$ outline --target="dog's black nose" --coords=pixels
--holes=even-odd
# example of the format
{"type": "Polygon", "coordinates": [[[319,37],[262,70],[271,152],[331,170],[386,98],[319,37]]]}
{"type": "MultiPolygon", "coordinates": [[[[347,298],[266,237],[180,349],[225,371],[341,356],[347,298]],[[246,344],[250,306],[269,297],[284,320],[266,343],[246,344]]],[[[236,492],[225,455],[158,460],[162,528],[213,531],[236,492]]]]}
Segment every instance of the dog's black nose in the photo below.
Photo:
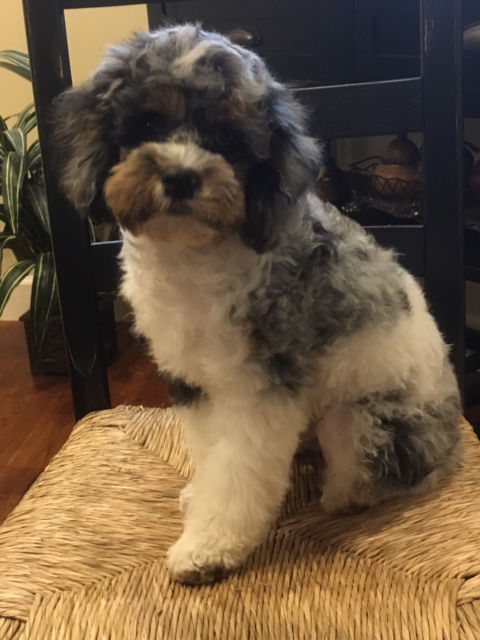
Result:
{"type": "Polygon", "coordinates": [[[164,186],[164,190],[166,195],[174,199],[191,199],[200,186],[201,182],[200,175],[192,169],[170,168],[163,174],[162,179],[164,186]]]}

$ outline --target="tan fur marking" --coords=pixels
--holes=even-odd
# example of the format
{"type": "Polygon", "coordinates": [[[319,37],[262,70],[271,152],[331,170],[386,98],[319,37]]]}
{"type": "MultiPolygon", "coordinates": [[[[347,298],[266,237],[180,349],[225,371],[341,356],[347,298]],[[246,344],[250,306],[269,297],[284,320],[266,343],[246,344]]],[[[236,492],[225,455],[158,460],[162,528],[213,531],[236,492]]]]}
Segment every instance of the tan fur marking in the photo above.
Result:
{"type": "Polygon", "coordinates": [[[221,156],[210,153],[194,146],[186,154],[184,146],[170,143],[146,143],[132,151],[122,162],[115,166],[105,184],[105,199],[121,226],[136,235],[147,232],[156,235],[177,246],[196,246],[215,242],[238,230],[244,219],[245,212],[243,188],[232,168],[221,156]],[[201,186],[195,197],[187,201],[173,201],[165,195],[161,177],[163,172],[172,165],[195,169],[201,178],[201,186]],[[174,210],[181,206],[180,213],[174,210]]]}
{"type": "Polygon", "coordinates": [[[158,81],[153,81],[148,84],[148,94],[145,101],[145,107],[149,110],[155,111],[162,115],[169,121],[173,123],[183,122],[186,112],[185,96],[180,88],[173,85],[163,85],[158,83],[158,81]]]}
{"type": "Polygon", "coordinates": [[[121,226],[135,234],[140,223],[145,221],[152,213],[151,209],[159,179],[150,159],[145,155],[135,151],[128,156],[126,160],[116,165],[112,170],[111,174],[105,183],[104,192],[106,201],[121,226]]]}
{"type": "Polygon", "coordinates": [[[228,100],[221,100],[211,109],[212,119],[220,122],[239,121],[243,120],[245,115],[243,105],[237,102],[232,102],[228,100]]]}

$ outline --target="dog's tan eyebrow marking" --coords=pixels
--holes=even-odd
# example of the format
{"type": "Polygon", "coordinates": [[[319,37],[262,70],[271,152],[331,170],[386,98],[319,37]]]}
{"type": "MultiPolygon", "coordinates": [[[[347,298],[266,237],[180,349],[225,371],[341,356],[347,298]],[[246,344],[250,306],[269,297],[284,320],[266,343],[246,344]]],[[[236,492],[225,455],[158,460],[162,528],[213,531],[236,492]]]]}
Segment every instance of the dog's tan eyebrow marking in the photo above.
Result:
{"type": "Polygon", "coordinates": [[[180,88],[173,85],[163,85],[156,83],[152,83],[147,89],[147,97],[145,103],[146,108],[150,110],[155,111],[164,116],[167,120],[175,122],[181,121],[185,118],[186,110],[185,96],[183,92],[180,88]]]}
{"type": "Polygon", "coordinates": [[[239,103],[233,102],[226,99],[223,99],[205,108],[204,112],[205,116],[205,121],[208,125],[212,125],[216,123],[230,123],[241,122],[244,118],[244,111],[242,107],[239,103]]]}
{"type": "Polygon", "coordinates": [[[220,122],[229,121],[236,121],[243,120],[244,116],[244,110],[241,104],[224,99],[219,101],[215,106],[215,119],[220,122]]]}

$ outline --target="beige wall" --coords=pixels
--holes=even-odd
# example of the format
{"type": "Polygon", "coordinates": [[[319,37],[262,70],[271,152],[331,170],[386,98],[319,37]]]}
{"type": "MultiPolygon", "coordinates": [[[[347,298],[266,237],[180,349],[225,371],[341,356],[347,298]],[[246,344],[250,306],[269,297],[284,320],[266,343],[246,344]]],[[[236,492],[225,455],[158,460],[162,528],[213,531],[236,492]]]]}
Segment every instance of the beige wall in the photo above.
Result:
{"type": "MultiPolygon", "coordinates": [[[[23,20],[23,15],[21,9],[21,0],[0,0],[0,50],[13,49],[22,51],[26,51],[26,43],[23,20]]],[[[0,69],[0,113],[3,117],[17,112],[31,100],[31,90],[28,82],[3,69],[0,69]]]]}
{"type": "MultiPolygon", "coordinates": [[[[66,12],[67,29],[74,82],[81,82],[98,62],[105,47],[126,37],[136,30],[147,28],[147,16],[145,4],[136,6],[75,10],[66,12]]],[[[0,0],[0,50],[6,49],[27,50],[21,0],[0,0]]],[[[28,82],[3,69],[0,69],[0,113],[4,116],[18,112],[32,99],[30,87],[28,82]]]]}
{"type": "Polygon", "coordinates": [[[98,63],[106,46],[112,43],[116,43],[129,36],[135,31],[148,29],[146,5],[135,5],[137,6],[101,8],[84,10],[74,10],[67,12],[66,17],[67,30],[72,68],[73,83],[81,82],[98,63]]]}

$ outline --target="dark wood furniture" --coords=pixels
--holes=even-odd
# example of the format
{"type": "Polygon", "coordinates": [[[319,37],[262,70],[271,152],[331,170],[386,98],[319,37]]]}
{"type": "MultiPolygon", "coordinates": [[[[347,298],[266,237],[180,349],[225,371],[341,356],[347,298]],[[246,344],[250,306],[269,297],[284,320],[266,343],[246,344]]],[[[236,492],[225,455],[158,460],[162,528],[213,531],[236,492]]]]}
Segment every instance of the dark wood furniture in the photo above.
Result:
{"type": "MultiPolygon", "coordinates": [[[[281,76],[303,75],[299,97],[312,108],[315,133],[328,139],[420,130],[424,131],[424,226],[379,226],[369,228],[381,243],[398,249],[406,266],[424,279],[427,296],[441,329],[452,347],[452,354],[461,385],[463,380],[464,346],[464,298],[462,188],[462,147],[463,143],[461,78],[462,36],[460,0],[421,0],[421,73],[410,78],[353,83],[352,65],[354,61],[341,37],[354,31],[352,2],[265,1],[245,0],[241,3],[199,0],[160,4],[148,2],[151,25],[159,24],[166,16],[180,20],[201,18],[206,25],[228,32],[237,27],[250,29],[260,51],[281,76]],[[329,38],[327,43],[315,34],[323,23],[322,38],[329,38]],[[267,27],[273,36],[262,33],[267,27]]],[[[108,407],[110,402],[106,369],[103,357],[96,301],[97,292],[114,288],[118,274],[116,264],[120,243],[89,244],[83,223],[60,193],[52,170],[49,151],[49,109],[52,99],[71,84],[68,50],[63,14],[65,9],[85,7],[139,4],[134,0],[23,0],[47,186],[62,313],[71,374],[73,399],[77,418],[89,411],[108,407]]]]}

